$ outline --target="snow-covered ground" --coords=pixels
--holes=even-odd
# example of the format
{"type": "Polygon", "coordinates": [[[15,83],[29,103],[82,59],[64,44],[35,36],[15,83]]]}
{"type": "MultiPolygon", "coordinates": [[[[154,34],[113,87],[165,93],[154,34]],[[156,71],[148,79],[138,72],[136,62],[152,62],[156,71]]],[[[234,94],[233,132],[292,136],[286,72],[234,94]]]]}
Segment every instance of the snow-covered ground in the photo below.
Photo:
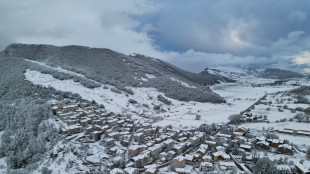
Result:
{"type": "MultiPolygon", "coordinates": [[[[300,152],[297,152],[292,155],[286,155],[273,153],[267,152],[267,153],[264,151],[260,151],[259,153],[260,157],[264,157],[266,154],[266,158],[267,157],[271,160],[277,160],[282,159],[282,162],[286,157],[288,162],[293,161],[295,165],[296,164],[300,163],[301,159],[306,159],[305,154],[300,152]]],[[[308,168],[310,167],[310,161],[308,160],[304,160],[303,164],[301,165],[308,168]]],[[[283,164],[282,166],[284,166],[283,164]]]]}
{"type": "Polygon", "coordinates": [[[55,67],[50,66],[45,63],[31,60],[27,59],[23,59],[26,61],[34,63],[44,67],[50,68],[60,72],[66,73],[72,75],[78,76],[81,77],[86,77],[83,75],[79,74],[72,71],[67,70],[60,67],[59,66],[55,67]]]}
{"type": "MultiPolygon", "coordinates": [[[[286,121],[288,122],[283,122],[275,123],[277,122],[269,123],[249,123],[241,124],[240,126],[242,127],[259,130],[264,130],[262,129],[269,130],[277,130],[286,128],[291,129],[295,129],[310,130],[310,124],[306,123],[290,122],[286,121]]],[[[310,137],[305,136],[301,136],[285,134],[274,131],[273,133],[279,136],[279,138],[283,140],[286,139],[293,143],[297,145],[305,145],[310,146],[310,137]]]]}
{"type": "Polygon", "coordinates": [[[186,87],[191,88],[197,88],[194,86],[192,86],[187,83],[172,77],[170,79],[173,81],[177,82],[186,87]]]}
{"type": "MultiPolygon", "coordinates": [[[[133,113],[133,118],[142,119],[138,115],[143,113],[148,116],[159,116],[164,118],[163,120],[156,123],[155,124],[163,126],[168,125],[187,127],[196,127],[203,123],[212,123],[227,122],[229,115],[238,113],[251,105],[265,94],[292,89],[294,88],[288,85],[273,87],[269,86],[265,87],[253,87],[249,85],[223,83],[218,85],[212,86],[211,89],[226,99],[227,103],[223,104],[218,104],[194,102],[183,102],[168,98],[173,104],[169,106],[163,105],[162,108],[167,112],[160,112],[153,110],[153,106],[161,104],[157,99],[158,94],[165,95],[152,88],[130,88],[134,91],[134,95],[127,96],[124,94],[118,94],[110,91],[110,89],[105,89],[102,87],[91,89],[82,86],[79,82],[75,82],[72,80],[59,80],[48,74],[43,74],[37,71],[27,70],[25,74],[26,79],[34,83],[48,87],[50,86],[58,90],[71,92],[80,94],[81,97],[88,100],[95,100],[97,103],[105,105],[106,109],[111,112],[120,113],[125,110],[130,113],[133,113]],[[132,99],[137,100],[138,104],[129,104],[127,100],[132,99]],[[195,120],[196,114],[201,115],[201,120],[195,120]],[[142,106],[142,104],[147,104],[149,108],[142,106]]],[[[112,86],[108,86],[109,88],[113,88],[112,86]]]]}
{"type": "Polygon", "coordinates": [[[260,105],[256,105],[255,107],[256,108],[251,110],[251,112],[255,117],[255,115],[259,116],[263,115],[262,116],[266,115],[267,116],[269,121],[272,122],[279,121],[281,119],[287,119],[287,120],[294,117],[296,114],[297,113],[293,113],[289,110],[287,109],[283,109],[282,108],[283,112],[279,112],[277,107],[273,105],[274,106],[270,106],[261,104],[260,105]],[[266,108],[270,108],[269,112],[268,110],[267,112],[266,108]]]}
{"type": "Polygon", "coordinates": [[[90,172],[90,168],[81,163],[89,163],[91,166],[91,163],[102,163],[102,169],[107,162],[104,160],[110,158],[105,152],[105,147],[99,144],[99,142],[93,143],[92,142],[91,146],[76,144],[63,140],[56,145],[52,151],[53,153],[59,155],[53,159],[51,158],[45,158],[35,171],[32,173],[37,174],[41,174],[41,168],[46,167],[54,173],[71,173],[69,174],[79,173],[90,172]],[[79,153],[85,154],[83,158],[76,154],[79,153]],[[73,153],[72,150],[73,148],[77,153],[73,153]]]}
{"type": "MultiPolygon", "coordinates": [[[[26,79],[36,84],[42,85],[47,87],[50,86],[58,90],[71,92],[80,94],[81,97],[88,100],[95,100],[97,103],[102,104],[106,107],[107,111],[117,113],[127,112],[137,119],[141,119],[140,114],[143,114],[152,117],[160,116],[164,119],[154,124],[163,126],[168,125],[173,125],[176,127],[196,127],[203,123],[211,124],[210,123],[228,122],[229,115],[235,114],[246,109],[263,96],[268,94],[297,88],[290,85],[274,86],[252,87],[251,83],[246,83],[245,81],[237,83],[223,83],[211,86],[211,90],[224,97],[227,103],[221,104],[204,103],[189,101],[191,102],[184,102],[175,100],[167,97],[173,104],[169,106],[165,105],[156,99],[158,95],[165,95],[153,88],[130,88],[134,91],[134,95],[119,94],[115,93],[110,90],[114,86],[105,85],[108,89],[102,87],[91,89],[85,87],[78,82],[74,82],[73,80],[59,80],[48,74],[43,74],[37,71],[27,70],[25,74],[26,79]],[[154,105],[162,105],[162,108],[167,112],[160,112],[153,109],[154,105]],[[137,100],[138,104],[129,104],[127,100],[132,99],[137,100]],[[201,120],[195,120],[197,114],[201,115],[201,120]],[[150,107],[141,106],[144,104],[148,105],[150,107]]],[[[51,67],[41,62],[26,60],[61,72],[72,74],[86,78],[86,77],[80,74],[63,69],[60,67],[51,67]]],[[[282,117],[282,114],[289,118],[293,115],[285,112],[283,113],[279,113],[273,112],[272,120],[276,120],[282,117]]],[[[261,84],[274,81],[275,80],[261,79],[247,78],[248,81],[255,81],[255,84],[261,84]]],[[[257,106],[256,113],[261,114],[265,113],[263,107],[257,106]]],[[[172,79],[186,86],[190,86],[190,85],[177,79],[172,79]]],[[[145,74],[147,78],[155,78],[155,76],[149,74],[145,74]]]]}

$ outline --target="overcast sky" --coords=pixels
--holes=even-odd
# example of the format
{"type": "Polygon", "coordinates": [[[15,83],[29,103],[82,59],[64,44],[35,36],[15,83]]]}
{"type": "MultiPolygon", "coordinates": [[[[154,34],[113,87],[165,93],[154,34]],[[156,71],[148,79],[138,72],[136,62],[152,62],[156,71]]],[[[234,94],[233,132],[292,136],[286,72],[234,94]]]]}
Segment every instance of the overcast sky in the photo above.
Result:
{"type": "Polygon", "coordinates": [[[243,0],[140,0],[109,0],[87,1],[69,0],[65,1],[57,0],[50,1],[34,0],[0,0],[0,46],[1,50],[11,43],[26,43],[64,45],[82,45],[86,46],[108,48],[125,54],[138,53],[165,60],[184,69],[198,73],[206,67],[229,64],[240,64],[255,65],[259,67],[273,66],[282,68],[286,68],[301,72],[310,72],[310,0],[259,0],[255,1],[243,0]]]}

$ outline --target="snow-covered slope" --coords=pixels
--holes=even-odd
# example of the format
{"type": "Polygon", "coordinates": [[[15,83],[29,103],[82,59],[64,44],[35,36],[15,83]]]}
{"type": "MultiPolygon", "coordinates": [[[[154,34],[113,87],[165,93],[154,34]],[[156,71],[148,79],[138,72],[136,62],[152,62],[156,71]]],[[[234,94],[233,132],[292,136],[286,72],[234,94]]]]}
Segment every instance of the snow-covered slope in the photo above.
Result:
{"type": "Polygon", "coordinates": [[[141,120],[143,122],[152,122],[154,119],[159,118],[155,124],[160,126],[173,125],[176,127],[196,127],[203,123],[209,123],[228,122],[228,116],[235,113],[238,113],[248,107],[261,97],[266,93],[270,93],[292,89],[292,86],[288,85],[275,87],[268,86],[264,87],[258,87],[254,88],[250,85],[243,85],[239,83],[231,84],[223,83],[211,87],[213,91],[224,97],[227,103],[217,104],[196,102],[192,101],[188,102],[179,101],[168,97],[154,88],[148,88],[144,87],[138,88],[131,87],[134,93],[133,95],[126,95],[124,92],[119,94],[111,91],[112,86],[108,85],[103,85],[100,87],[92,89],[85,87],[78,82],[74,82],[73,80],[59,80],[48,74],[42,74],[40,71],[28,70],[25,73],[25,79],[35,84],[54,88],[66,92],[78,93],[82,98],[90,101],[94,100],[99,104],[103,104],[108,112],[121,113],[125,115],[129,114],[135,119],[141,120]],[[158,100],[158,95],[162,95],[173,104],[168,105],[158,100]],[[201,120],[196,120],[196,114],[202,115],[201,120]],[[137,100],[137,103],[128,103],[129,99],[137,100]],[[141,117],[141,115],[145,115],[147,117],[141,117]],[[155,109],[157,105],[159,109],[155,109]]]}
{"type": "Polygon", "coordinates": [[[273,79],[282,79],[299,78],[303,78],[304,76],[298,73],[286,70],[279,69],[275,68],[269,68],[267,69],[266,69],[259,74],[259,77],[273,79]]]}
{"type": "MultiPolygon", "coordinates": [[[[185,71],[161,60],[151,58],[136,54],[129,56],[107,49],[91,48],[79,46],[71,46],[59,47],[48,45],[38,45],[12,44],[5,49],[5,56],[20,57],[29,60],[44,63],[50,66],[57,67],[77,73],[97,82],[114,86],[118,89],[128,92],[127,87],[143,87],[154,88],[168,96],[177,100],[184,101],[193,101],[219,103],[225,102],[220,96],[210,90],[206,85],[211,85],[220,81],[230,80],[227,78],[223,78],[220,76],[210,74],[206,75],[197,74],[185,71]]],[[[67,80],[68,76],[69,75],[65,75],[67,80]]]]}
{"type": "Polygon", "coordinates": [[[227,65],[223,66],[219,66],[210,68],[207,68],[199,74],[212,74],[225,77],[236,80],[236,81],[243,82],[248,81],[246,82],[253,81],[254,78],[254,83],[258,78],[259,80],[258,81],[269,79],[279,80],[293,78],[300,78],[304,77],[304,76],[295,72],[280,69],[268,68],[262,71],[260,71],[250,66],[244,65],[227,65]]]}
{"type": "Polygon", "coordinates": [[[203,74],[207,72],[212,74],[219,75],[236,80],[239,80],[239,78],[248,77],[257,77],[259,72],[255,69],[249,66],[243,65],[228,65],[224,66],[219,66],[212,68],[207,68],[200,74],[203,74]]]}
{"type": "Polygon", "coordinates": [[[211,74],[225,77],[239,82],[243,82],[248,81],[252,79],[256,79],[258,76],[259,72],[255,69],[249,66],[245,65],[222,65],[224,66],[220,66],[209,68],[207,68],[199,74],[211,74]]]}

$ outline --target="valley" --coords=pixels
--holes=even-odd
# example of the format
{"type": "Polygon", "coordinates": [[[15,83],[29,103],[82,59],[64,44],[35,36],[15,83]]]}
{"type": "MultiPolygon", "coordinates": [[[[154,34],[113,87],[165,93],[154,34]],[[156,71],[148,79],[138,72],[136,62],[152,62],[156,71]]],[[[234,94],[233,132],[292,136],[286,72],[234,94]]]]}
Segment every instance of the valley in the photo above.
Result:
{"type": "MultiPolygon", "coordinates": [[[[10,169],[7,165],[11,165],[13,171],[36,173],[46,172],[55,173],[200,173],[253,173],[263,170],[270,170],[286,172],[307,171],[310,164],[307,156],[310,148],[309,100],[310,96],[309,91],[310,82],[306,77],[300,78],[277,79],[258,77],[258,72],[245,67],[221,68],[199,74],[193,74],[185,72],[165,63],[144,58],[148,65],[136,63],[141,58],[121,56],[119,63],[125,68],[140,67],[134,71],[130,70],[126,81],[118,75],[127,72],[114,67],[109,71],[107,66],[104,72],[93,73],[84,65],[79,65],[75,68],[61,65],[56,59],[32,58],[28,55],[23,58],[17,58],[6,55],[10,64],[13,59],[21,65],[20,72],[5,81],[10,85],[21,85],[21,96],[35,103],[32,104],[39,108],[44,106],[45,110],[30,107],[34,112],[41,111],[33,119],[28,111],[26,120],[36,127],[40,137],[32,136],[37,141],[45,141],[48,146],[41,144],[44,149],[40,151],[41,157],[24,169],[24,161],[18,159],[18,155],[3,155],[0,159],[0,172],[5,173],[10,169]],[[40,122],[35,121],[36,117],[40,118],[40,113],[47,116],[40,122]],[[119,79],[110,84],[108,80],[114,77],[119,79]],[[198,83],[199,79],[209,83],[204,85],[198,83]],[[269,164],[270,169],[262,167],[265,162],[269,164]],[[14,78],[23,79],[11,83],[14,78]],[[161,73],[164,68],[169,75],[161,73]],[[154,70],[148,70],[150,63],[154,70]],[[217,78],[217,83],[210,82],[217,78]],[[56,137],[49,140],[49,136],[56,137]]],[[[11,127],[1,132],[4,142],[1,142],[2,149],[9,148],[6,144],[14,143],[14,136],[18,136],[18,141],[23,142],[27,136],[20,133],[16,135],[9,129],[16,129],[8,117],[4,117],[11,127]]],[[[8,98],[12,97],[16,99],[2,103],[2,108],[16,105],[23,108],[23,112],[28,109],[27,101],[20,101],[13,91],[7,90],[1,94],[8,98]]],[[[8,48],[7,53],[20,55],[25,46],[18,48],[14,45],[8,48]]],[[[19,115],[20,111],[14,111],[17,122],[29,130],[28,126],[19,115]]],[[[95,50],[113,54],[118,60],[119,54],[104,50],[95,50]]],[[[88,49],[76,47],[68,49],[77,49],[88,54],[88,49]]],[[[48,49],[64,49],[47,46],[48,49]]],[[[114,64],[115,62],[107,59],[108,63],[114,64]]],[[[4,110],[8,115],[13,112],[4,110]]],[[[65,54],[71,55],[66,50],[65,54]]]]}
{"type": "MultiPolygon", "coordinates": [[[[82,166],[86,166],[88,172],[98,171],[99,172],[108,168],[115,172],[122,172],[121,168],[125,166],[124,171],[153,171],[166,172],[172,170],[169,166],[175,163],[182,163],[182,161],[175,162],[174,156],[185,157],[185,166],[175,171],[181,171],[193,173],[202,171],[202,166],[210,162],[207,171],[229,171],[232,169],[224,169],[224,166],[218,165],[221,161],[215,160],[214,155],[211,150],[214,148],[212,142],[223,145],[227,148],[230,141],[238,141],[243,148],[242,144],[253,144],[251,141],[242,142],[242,137],[233,133],[221,144],[220,142],[222,134],[218,133],[226,129],[239,130],[236,126],[232,125],[226,126],[229,121],[229,116],[250,109],[252,115],[267,115],[267,120],[241,123],[239,127],[247,129],[250,132],[255,131],[254,137],[262,137],[268,129],[267,134],[272,133],[279,137],[281,141],[286,140],[293,142],[296,147],[306,150],[308,145],[304,144],[310,137],[304,136],[293,136],[280,133],[278,131],[284,129],[292,129],[297,126],[303,130],[310,130],[309,124],[303,123],[288,122],[288,119],[294,117],[295,113],[290,112],[290,110],[278,111],[278,105],[273,105],[259,104],[268,102],[277,103],[282,97],[283,92],[298,88],[289,82],[285,84],[273,86],[269,85],[262,85],[273,83],[274,80],[269,80],[265,79],[255,84],[261,84],[258,88],[243,82],[235,83],[222,83],[211,86],[212,90],[217,93],[225,99],[227,103],[221,104],[217,104],[193,102],[182,102],[169,98],[172,104],[161,106],[161,110],[156,110],[152,108],[162,103],[155,100],[158,95],[164,95],[155,89],[149,88],[130,88],[135,93],[129,97],[123,94],[114,93],[109,90],[110,86],[89,89],[78,83],[71,80],[58,80],[47,74],[43,74],[37,71],[26,70],[25,78],[35,84],[75,93],[77,93],[84,99],[90,101],[94,100],[97,103],[105,106],[105,113],[113,112],[120,113],[123,117],[104,116],[101,120],[106,120],[106,123],[98,121],[99,128],[93,128],[95,133],[85,137],[93,137],[85,142],[92,149],[97,149],[99,156],[92,155],[84,159],[89,162],[75,162],[74,166],[76,171],[84,171],[82,166]],[[211,133],[215,138],[213,141],[207,133],[199,140],[200,144],[182,145],[182,142],[192,142],[190,137],[197,134],[196,133],[202,125],[211,125],[212,123],[216,125],[214,129],[215,133],[211,133]],[[191,164],[196,163],[206,156],[211,158],[205,162],[201,162],[201,168],[194,168],[191,164]],[[202,157],[194,157],[201,148],[208,153],[202,153],[202,157]],[[102,164],[110,164],[108,159],[114,157],[114,161],[112,166],[102,164]],[[118,129],[122,134],[115,134],[115,129],[118,124],[118,129]],[[135,148],[141,148],[146,149],[139,152],[135,152],[135,148]],[[129,98],[138,102],[136,103],[128,103],[129,98]],[[151,141],[153,136],[158,137],[155,141],[151,141]],[[141,141],[147,144],[145,147],[141,145],[141,141]],[[188,161],[190,156],[193,156],[193,161],[188,161]],[[278,121],[281,119],[286,119],[286,122],[278,121]],[[188,134],[184,137],[178,135],[180,134],[188,134]],[[165,143],[172,142],[172,146],[165,143]],[[119,124],[119,122],[125,122],[126,124],[119,124]],[[99,146],[105,146],[100,150],[99,146]],[[173,127],[174,131],[168,128],[173,127]],[[259,100],[264,96],[264,100],[259,100]],[[180,146],[181,151],[177,151],[180,146]],[[164,131],[159,133],[162,128],[164,131]],[[252,105],[256,107],[253,110],[252,105]],[[161,139],[164,134],[165,138],[161,139]],[[115,118],[115,123],[112,122],[115,118]],[[147,105],[152,107],[145,107],[147,105]]],[[[251,162],[244,163],[241,159],[243,154],[238,153],[229,155],[236,164],[230,163],[236,171],[252,171],[251,162]]],[[[85,144],[81,138],[85,136],[84,130],[80,130],[77,136],[70,136],[66,138],[69,144],[73,143],[75,147],[70,147],[74,149],[85,144]]],[[[303,153],[296,149],[293,156],[288,156],[288,160],[298,163],[301,154],[303,153]]],[[[294,104],[294,102],[281,103],[289,108],[305,107],[308,105],[298,104],[294,104]]],[[[267,156],[271,155],[273,160],[283,158],[287,158],[287,155],[273,155],[274,151],[268,151],[267,156]]],[[[245,153],[250,158],[256,150],[255,148],[245,153]]],[[[258,154],[260,153],[265,157],[264,150],[258,150],[258,154]]],[[[304,85],[308,85],[306,81],[299,81],[304,85]]],[[[70,161],[79,161],[76,157],[70,161]]],[[[59,170],[66,170],[64,167],[59,170]]]]}

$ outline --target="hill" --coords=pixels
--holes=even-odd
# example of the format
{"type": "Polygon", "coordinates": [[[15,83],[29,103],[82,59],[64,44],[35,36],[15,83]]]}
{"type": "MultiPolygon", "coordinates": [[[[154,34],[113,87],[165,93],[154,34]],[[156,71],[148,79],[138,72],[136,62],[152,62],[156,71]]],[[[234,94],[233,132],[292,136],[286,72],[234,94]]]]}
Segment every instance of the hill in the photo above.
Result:
{"type": "Polygon", "coordinates": [[[81,74],[90,79],[100,83],[114,86],[118,89],[131,93],[133,93],[125,87],[152,87],[163,93],[168,97],[182,101],[193,101],[219,103],[226,101],[218,95],[214,93],[207,87],[202,85],[208,85],[216,83],[220,80],[229,80],[229,79],[210,74],[206,75],[197,74],[185,71],[161,60],[139,55],[128,56],[108,49],[83,47],[81,46],[68,46],[60,47],[49,45],[39,45],[13,44],[7,47],[4,52],[4,56],[17,57],[28,60],[36,61],[44,63],[53,67],[59,67],[81,74]]]}
{"type": "Polygon", "coordinates": [[[203,75],[206,74],[212,74],[218,76],[220,76],[226,78],[225,80],[226,81],[230,81],[226,79],[232,79],[236,81],[240,81],[242,79],[252,78],[256,78],[257,77],[259,72],[255,69],[249,66],[244,65],[240,65],[236,64],[237,65],[224,65],[211,68],[207,68],[201,72],[199,73],[203,75]]]}
{"type": "Polygon", "coordinates": [[[298,78],[303,78],[304,76],[298,73],[286,70],[271,68],[267,68],[269,69],[266,69],[259,74],[259,77],[273,79],[281,79],[298,78]]]}

